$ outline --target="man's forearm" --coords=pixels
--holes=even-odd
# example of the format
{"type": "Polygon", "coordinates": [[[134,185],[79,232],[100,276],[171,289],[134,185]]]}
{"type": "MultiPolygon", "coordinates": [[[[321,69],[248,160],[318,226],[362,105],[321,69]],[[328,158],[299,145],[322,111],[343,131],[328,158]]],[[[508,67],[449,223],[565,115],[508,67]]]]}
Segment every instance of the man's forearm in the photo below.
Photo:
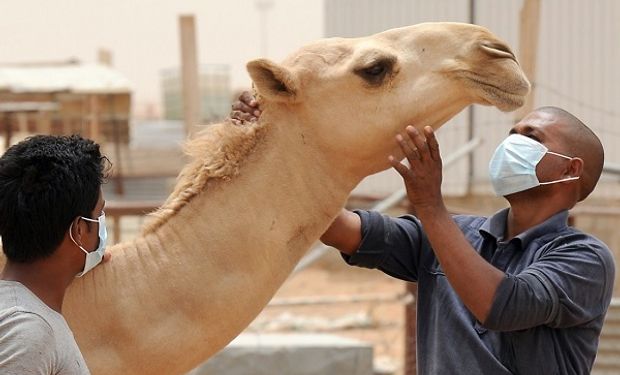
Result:
{"type": "Polygon", "coordinates": [[[335,219],[325,233],[321,237],[321,241],[325,244],[333,247],[346,254],[351,255],[359,248],[361,241],[361,220],[359,216],[353,212],[343,209],[339,215],[335,219]]]}
{"type": "Polygon", "coordinates": [[[505,276],[504,273],[489,263],[478,254],[467,240],[444,206],[428,210],[418,210],[417,214],[423,225],[426,233],[437,258],[451,285],[468,308],[481,323],[485,321],[491,309],[497,288],[505,276]]]}

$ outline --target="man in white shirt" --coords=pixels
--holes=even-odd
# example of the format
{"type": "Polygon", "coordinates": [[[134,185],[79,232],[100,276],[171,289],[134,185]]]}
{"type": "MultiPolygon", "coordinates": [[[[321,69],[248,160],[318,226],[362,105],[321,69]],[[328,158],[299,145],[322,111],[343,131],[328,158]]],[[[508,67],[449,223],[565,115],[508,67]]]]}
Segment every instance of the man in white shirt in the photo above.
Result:
{"type": "Polygon", "coordinates": [[[72,333],[61,313],[65,291],[75,277],[83,275],[103,260],[107,234],[105,226],[104,203],[101,187],[108,161],[100,152],[99,145],[78,136],[62,137],[41,135],[32,137],[9,148],[0,159],[0,234],[7,261],[0,275],[0,374],[78,375],[90,374],[72,333]]]}

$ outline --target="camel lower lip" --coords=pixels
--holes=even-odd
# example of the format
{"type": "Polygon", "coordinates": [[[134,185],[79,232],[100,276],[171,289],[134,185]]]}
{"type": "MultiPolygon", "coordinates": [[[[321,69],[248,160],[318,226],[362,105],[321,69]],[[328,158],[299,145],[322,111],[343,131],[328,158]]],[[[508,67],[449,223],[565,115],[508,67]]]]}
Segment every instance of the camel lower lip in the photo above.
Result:
{"type": "Polygon", "coordinates": [[[481,85],[494,91],[497,91],[507,95],[514,96],[524,97],[527,93],[529,91],[526,87],[524,90],[520,90],[517,92],[512,92],[496,86],[492,84],[479,80],[470,78],[472,81],[481,85]]]}

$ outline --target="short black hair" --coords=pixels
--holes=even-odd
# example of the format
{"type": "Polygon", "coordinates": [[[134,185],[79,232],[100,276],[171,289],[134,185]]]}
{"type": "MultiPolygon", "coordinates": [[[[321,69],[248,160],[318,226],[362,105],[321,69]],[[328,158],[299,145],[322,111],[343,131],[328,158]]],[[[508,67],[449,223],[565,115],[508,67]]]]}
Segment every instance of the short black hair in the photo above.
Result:
{"type": "Polygon", "coordinates": [[[72,221],[78,216],[90,217],[98,201],[101,187],[110,161],[101,154],[99,145],[78,135],[64,136],[37,135],[11,146],[0,159],[0,235],[2,239],[3,250],[9,260],[18,263],[28,263],[49,256],[57,249],[72,221]]]}

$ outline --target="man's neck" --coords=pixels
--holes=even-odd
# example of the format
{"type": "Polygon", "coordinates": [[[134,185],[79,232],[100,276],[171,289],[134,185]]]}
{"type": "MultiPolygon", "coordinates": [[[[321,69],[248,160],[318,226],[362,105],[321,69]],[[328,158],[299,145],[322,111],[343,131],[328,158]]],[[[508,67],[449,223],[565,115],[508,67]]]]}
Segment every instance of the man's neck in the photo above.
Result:
{"type": "Polygon", "coordinates": [[[55,311],[61,313],[64,296],[66,289],[71,282],[72,278],[69,278],[65,275],[60,275],[58,271],[44,260],[26,264],[7,261],[4,269],[0,275],[0,279],[10,281],[16,281],[22,284],[32,292],[43,302],[55,311]]]}
{"type": "Polygon", "coordinates": [[[541,194],[526,194],[509,198],[510,208],[507,219],[505,231],[505,238],[510,239],[524,232],[533,227],[542,223],[557,213],[572,208],[565,202],[559,202],[552,197],[541,194]]]}

